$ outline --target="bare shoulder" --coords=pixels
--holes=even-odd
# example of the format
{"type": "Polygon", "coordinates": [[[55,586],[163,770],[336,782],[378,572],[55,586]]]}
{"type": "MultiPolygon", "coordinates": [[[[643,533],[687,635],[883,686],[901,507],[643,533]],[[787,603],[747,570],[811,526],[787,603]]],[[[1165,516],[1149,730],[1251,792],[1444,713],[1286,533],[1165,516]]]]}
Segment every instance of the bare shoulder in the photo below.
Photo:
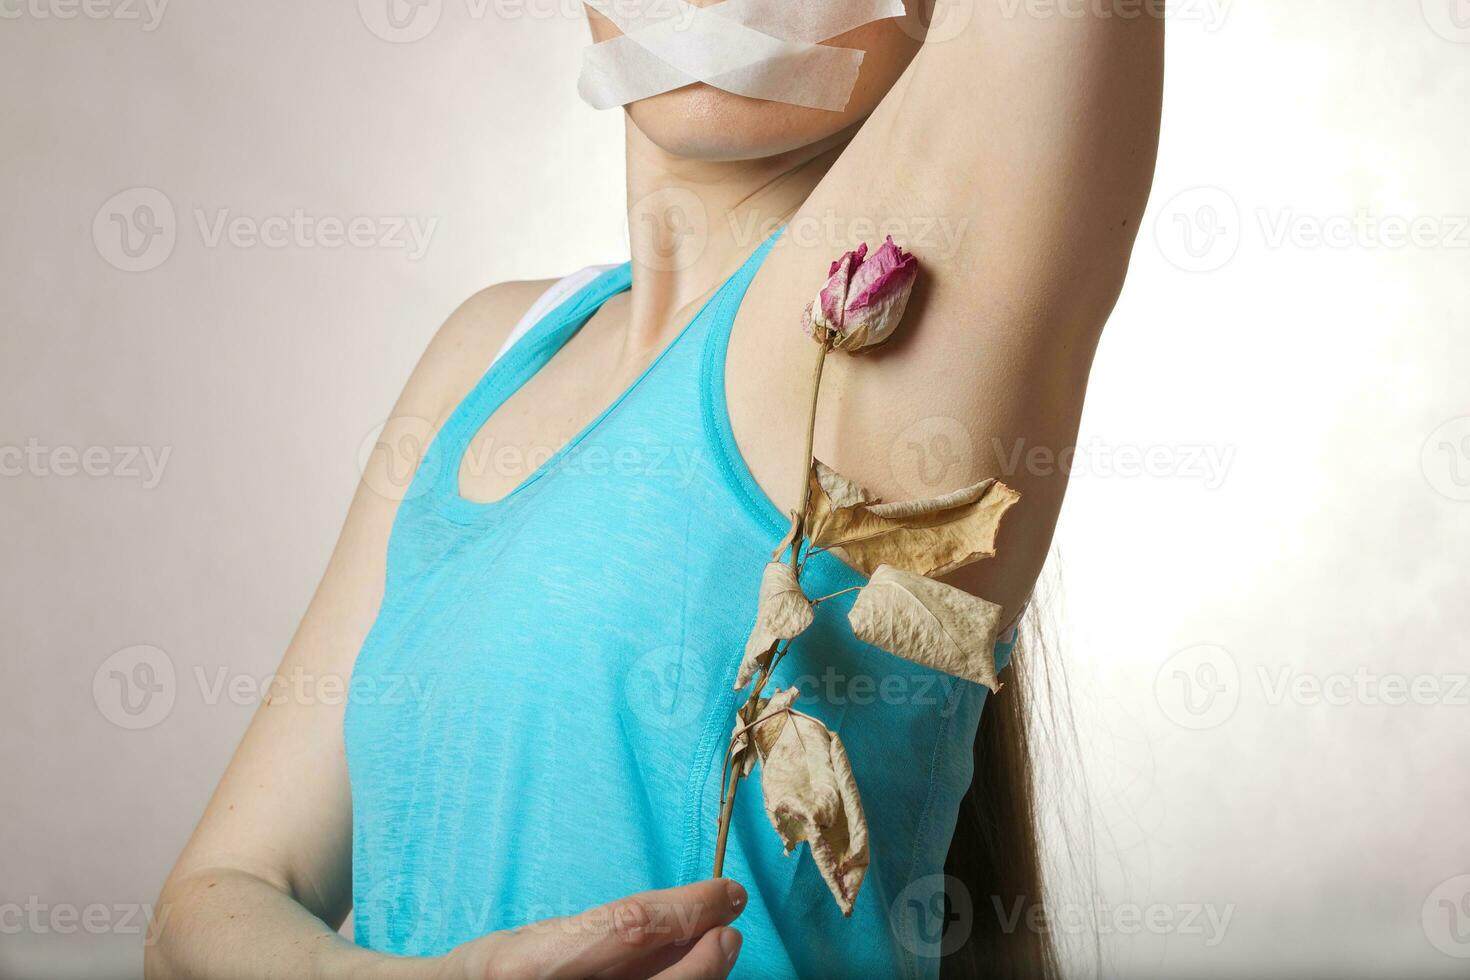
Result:
{"type": "Polygon", "coordinates": [[[481,289],[460,304],[437,331],[422,355],[403,393],[399,411],[441,422],[478,381],[518,322],[532,306],[557,280],[549,279],[504,282],[481,289]]]}

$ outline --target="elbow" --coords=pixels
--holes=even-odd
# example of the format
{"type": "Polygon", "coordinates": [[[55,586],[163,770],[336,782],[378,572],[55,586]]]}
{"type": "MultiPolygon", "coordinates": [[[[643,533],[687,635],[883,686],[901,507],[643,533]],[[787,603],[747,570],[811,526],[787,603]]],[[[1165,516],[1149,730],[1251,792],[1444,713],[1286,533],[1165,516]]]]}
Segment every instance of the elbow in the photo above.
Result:
{"type": "Polygon", "coordinates": [[[155,912],[145,937],[143,972],[144,980],[180,980],[187,975],[179,969],[178,948],[188,930],[187,915],[182,913],[189,905],[182,897],[183,886],[171,876],[166,882],[155,903],[155,912]]]}

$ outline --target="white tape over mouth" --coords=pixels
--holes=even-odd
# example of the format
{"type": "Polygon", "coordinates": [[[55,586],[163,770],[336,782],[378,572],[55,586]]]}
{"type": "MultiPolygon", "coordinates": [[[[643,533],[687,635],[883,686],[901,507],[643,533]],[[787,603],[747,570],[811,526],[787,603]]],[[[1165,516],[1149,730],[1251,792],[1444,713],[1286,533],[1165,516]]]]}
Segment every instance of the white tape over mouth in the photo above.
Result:
{"type": "Polygon", "coordinates": [[[742,96],[832,111],[844,109],[857,79],[864,51],[817,44],[871,22],[905,15],[904,0],[727,0],[709,7],[695,7],[682,0],[584,0],[585,4],[613,22],[624,34],[586,48],[578,91],[586,102],[598,109],[613,108],[699,82],[742,96]]]}

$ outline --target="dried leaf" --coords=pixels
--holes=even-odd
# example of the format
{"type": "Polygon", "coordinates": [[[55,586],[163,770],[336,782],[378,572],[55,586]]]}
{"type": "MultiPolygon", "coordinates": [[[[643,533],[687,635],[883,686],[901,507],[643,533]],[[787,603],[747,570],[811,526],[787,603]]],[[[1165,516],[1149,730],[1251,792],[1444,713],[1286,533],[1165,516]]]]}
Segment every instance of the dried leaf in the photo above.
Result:
{"type": "Polygon", "coordinates": [[[815,617],[811,604],[802,590],[795,570],[788,563],[773,561],[766,566],[760,588],[756,621],[748,638],[735,686],[736,691],[746,686],[759,668],[767,665],[779,640],[790,640],[807,630],[815,617]]]}
{"type": "Polygon", "coordinates": [[[852,482],[815,460],[811,475],[811,517],[807,531],[815,547],[841,548],[849,563],[870,576],[879,565],[887,564],[922,575],[942,575],[995,554],[995,537],[1004,514],[1019,498],[1018,492],[992,478],[937,497],[881,504],[852,482]]]}
{"type": "Polygon", "coordinates": [[[788,716],[787,711],[799,695],[796,687],[783,690],[777,689],[771,698],[759,698],[754,713],[755,720],[749,726],[737,715],[731,742],[731,759],[737,759],[748,743],[749,736],[754,733],[758,743],[756,752],[749,753],[743,761],[743,774],[749,776],[763,744],[768,748],[788,716]]]}
{"type": "Polygon", "coordinates": [[[862,588],[848,616],[856,638],[912,661],[989,687],[993,691],[1000,689],[994,659],[994,648],[1001,625],[1002,607],[940,582],[886,564],[878,568],[867,585],[862,588]]]}
{"type": "Polygon", "coordinates": [[[877,501],[866,489],[845,477],[819,460],[813,460],[812,476],[830,501],[833,508],[845,509],[877,501]]]}
{"type": "Polygon", "coordinates": [[[799,518],[795,511],[792,511],[790,524],[788,530],[771,554],[771,561],[779,561],[783,555],[795,542],[799,527],[799,518]]]}
{"type": "Polygon", "coordinates": [[[827,529],[833,512],[846,510],[877,502],[877,498],[864,488],[838,473],[819,460],[813,459],[809,477],[812,483],[810,515],[804,530],[808,538],[814,542],[827,537],[827,529]]]}
{"type": "Polygon", "coordinates": [[[796,691],[776,691],[753,732],[762,767],[761,780],[766,812],[788,853],[804,840],[808,843],[815,863],[845,916],[850,915],[869,863],[867,830],[859,792],[840,738],[818,720],[790,709],[796,691]]]}
{"type": "Polygon", "coordinates": [[[924,518],[972,503],[982,498],[997,481],[991,478],[937,497],[887,503],[875,503],[868,508],[872,514],[891,520],[924,518]]]}

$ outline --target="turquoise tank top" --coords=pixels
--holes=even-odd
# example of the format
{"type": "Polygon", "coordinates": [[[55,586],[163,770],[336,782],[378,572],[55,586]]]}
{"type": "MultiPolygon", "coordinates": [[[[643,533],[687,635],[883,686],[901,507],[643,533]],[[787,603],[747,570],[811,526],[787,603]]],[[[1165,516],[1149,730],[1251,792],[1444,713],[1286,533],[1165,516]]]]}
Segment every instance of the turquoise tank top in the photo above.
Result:
{"type": "MultiPolygon", "coordinates": [[[[754,613],[761,571],[789,523],[752,478],[734,442],[726,407],[724,367],[731,326],[748,285],[775,240],[774,235],[728,280],[668,347],[612,405],[501,501],[477,504],[459,496],[457,471],[473,437],[496,409],[559,350],[608,298],[631,287],[628,264],[606,272],[546,316],[487,372],[438,433],[399,509],[389,543],[385,595],[356,663],[344,728],[352,795],[355,938],[360,946],[400,955],[436,956],[486,933],[584,910],[643,890],[676,886],[708,877],[712,869],[723,757],[738,704],[732,686],[754,613]]],[[[971,748],[987,690],[855,641],[845,620],[852,594],[819,605],[815,623],[783,663],[775,682],[803,689],[800,707],[840,734],[850,755],[870,827],[871,865],[851,919],[843,918],[804,845],[786,856],[763,811],[758,771],[738,795],[724,873],[746,885],[750,903],[735,925],[745,936],[736,977],[936,976],[943,864],[972,771],[971,748]]],[[[829,554],[817,554],[803,573],[808,595],[823,595],[863,583],[864,577],[829,554]]]]}

